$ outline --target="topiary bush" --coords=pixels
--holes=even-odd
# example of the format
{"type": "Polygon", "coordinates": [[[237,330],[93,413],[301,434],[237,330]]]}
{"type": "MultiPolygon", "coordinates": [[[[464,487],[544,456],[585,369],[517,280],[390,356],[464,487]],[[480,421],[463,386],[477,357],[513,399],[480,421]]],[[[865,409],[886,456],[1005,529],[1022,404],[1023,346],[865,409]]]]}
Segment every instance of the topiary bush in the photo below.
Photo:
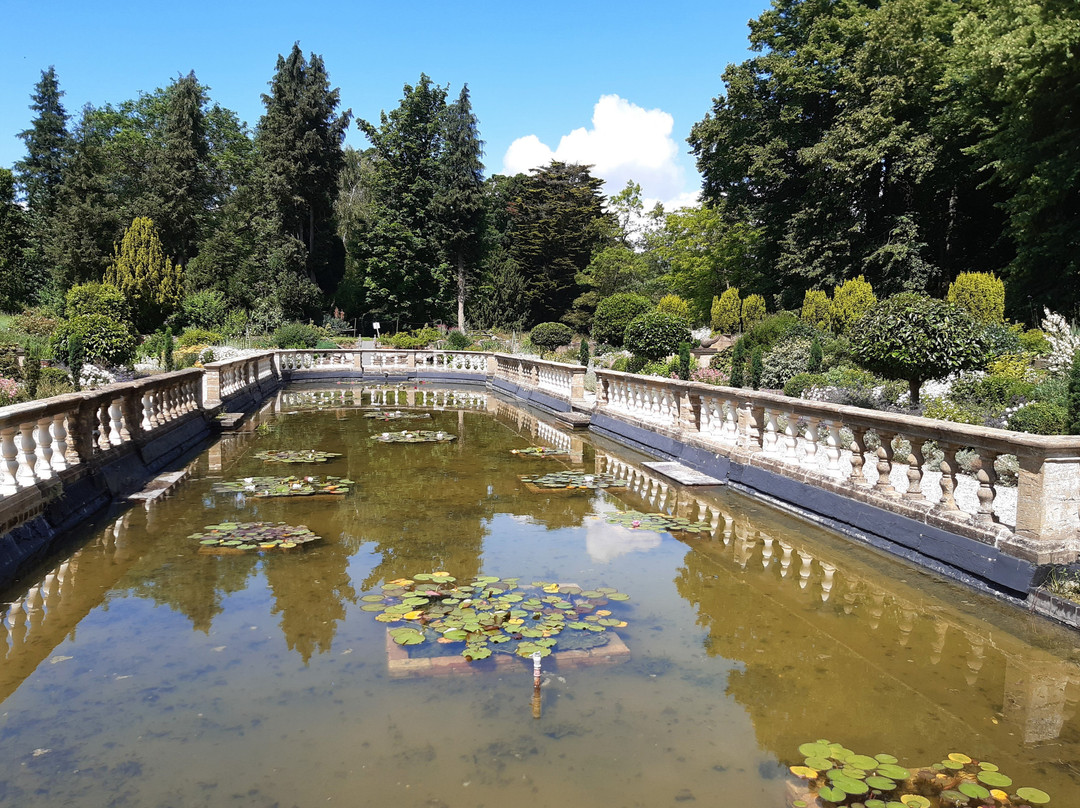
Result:
{"type": "Polygon", "coordinates": [[[589,343],[587,339],[583,337],[581,340],[578,353],[578,363],[584,367],[589,367],[590,355],[589,343]]]}
{"type": "Polygon", "coordinates": [[[711,327],[713,331],[724,333],[735,333],[740,330],[742,306],[738,288],[732,287],[724,291],[719,298],[714,298],[711,310],[711,327]]]}
{"type": "Polygon", "coordinates": [[[459,351],[464,350],[472,344],[472,340],[465,334],[459,330],[455,329],[448,332],[446,340],[447,349],[459,351]]]}
{"type": "Polygon", "coordinates": [[[761,388],[761,382],[764,369],[764,361],[763,363],[764,352],[762,346],[756,346],[751,353],[750,366],[750,382],[752,389],[757,390],[761,388]]]}
{"type": "Polygon", "coordinates": [[[63,322],[56,330],[50,342],[54,355],[63,357],[68,351],[72,338],[76,338],[80,344],[84,361],[106,366],[125,366],[131,363],[135,355],[137,347],[137,340],[130,330],[127,324],[105,314],[82,314],[63,322]]]}
{"type": "Polygon", "coordinates": [[[573,338],[573,331],[566,324],[555,322],[547,322],[536,325],[530,333],[530,341],[534,346],[542,351],[554,351],[561,346],[569,345],[573,338]]]}
{"type": "Polygon", "coordinates": [[[1004,322],[1005,291],[1003,282],[992,273],[969,272],[959,274],[948,290],[946,300],[967,311],[976,321],[989,324],[994,323],[1000,324],[1004,322]]]}
{"type": "Polygon", "coordinates": [[[630,293],[618,293],[605,298],[598,304],[593,317],[592,336],[597,342],[606,343],[618,348],[623,347],[626,329],[630,322],[653,308],[651,301],[643,296],[630,293]]]}
{"type": "Polygon", "coordinates": [[[1020,408],[1009,417],[1007,427],[1011,430],[1043,435],[1055,435],[1064,433],[1067,425],[1068,413],[1066,408],[1054,403],[1046,401],[1035,401],[1020,408]]]}
{"type": "Polygon", "coordinates": [[[679,343],[678,370],[678,375],[681,380],[689,380],[691,369],[691,353],[690,344],[686,342],[679,343]]]}
{"type": "Polygon", "coordinates": [[[283,349],[307,349],[314,348],[318,343],[322,335],[320,329],[312,325],[297,322],[283,323],[273,333],[270,338],[273,345],[283,349]]]}
{"type": "Polygon", "coordinates": [[[641,315],[633,320],[627,327],[624,339],[625,346],[636,356],[643,357],[648,360],[659,361],[676,352],[680,342],[691,342],[691,334],[686,322],[677,316],[654,310],[641,315]]]}
{"type": "Polygon", "coordinates": [[[176,340],[178,347],[183,348],[199,345],[210,345],[221,344],[224,340],[224,336],[217,332],[199,328],[188,328],[176,340]]]}
{"type": "Polygon", "coordinates": [[[741,315],[742,328],[744,332],[750,330],[758,323],[764,320],[766,316],[766,307],[764,298],[760,295],[756,294],[751,294],[742,302],[741,315]]]}
{"type": "Polygon", "coordinates": [[[690,303],[676,294],[667,294],[656,304],[656,310],[674,315],[681,318],[689,325],[691,321],[690,303]]]}
{"type": "Polygon", "coordinates": [[[127,324],[132,323],[132,314],[130,306],[120,289],[110,284],[94,282],[72,286],[65,295],[65,314],[68,319],[84,315],[102,315],[127,324]]]}
{"type": "Polygon", "coordinates": [[[831,302],[827,292],[819,290],[806,290],[800,316],[803,321],[819,329],[824,330],[830,328],[830,318],[831,302]]]}
{"type": "Polygon", "coordinates": [[[851,334],[852,354],[861,365],[888,378],[908,380],[913,407],[919,403],[919,390],[923,381],[943,378],[956,371],[978,367],[985,361],[986,347],[983,341],[983,330],[968,313],[950,303],[914,293],[901,293],[876,304],[854,327],[851,334]]]}
{"type": "Polygon", "coordinates": [[[783,389],[784,395],[797,398],[801,398],[806,391],[814,388],[826,386],[825,377],[821,374],[802,372],[794,375],[784,384],[783,389]]]}
{"type": "Polygon", "coordinates": [[[731,369],[729,379],[729,386],[736,388],[742,388],[745,383],[746,347],[745,339],[741,338],[734,344],[731,360],[731,369]]]}
{"type": "Polygon", "coordinates": [[[870,283],[865,280],[864,276],[860,275],[847,281],[835,288],[829,316],[831,326],[836,333],[841,334],[847,333],[855,323],[878,302],[870,283]]]}
{"type": "Polygon", "coordinates": [[[787,382],[796,374],[810,372],[810,361],[813,342],[803,337],[796,337],[781,342],[763,355],[763,369],[760,381],[762,386],[768,389],[784,388],[787,382]]]}

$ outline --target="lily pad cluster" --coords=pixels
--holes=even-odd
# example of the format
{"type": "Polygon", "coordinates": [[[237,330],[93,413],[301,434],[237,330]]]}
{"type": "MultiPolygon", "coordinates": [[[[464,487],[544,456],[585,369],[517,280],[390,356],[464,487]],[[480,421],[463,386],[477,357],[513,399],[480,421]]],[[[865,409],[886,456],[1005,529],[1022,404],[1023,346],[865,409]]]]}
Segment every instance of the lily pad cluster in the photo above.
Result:
{"type": "Polygon", "coordinates": [[[626,487],[628,482],[608,474],[592,474],[576,471],[561,471],[540,475],[526,475],[518,477],[522,481],[540,489],[575,489],[592,490],[610,488],[626,487]]]}
{"type": "Polygon", "coordinates": [[[452,434],[439,431],[425,430],[409,430],[397,432],[385,432],[371,437],[374,439],[386,443],[402,443],[447,442],[456,440],[457,436],[452,434]]]}
{"type": "Polygon", "coordinates": [[[612,524],[616,524],[635,529],[663,532],[675,532],[680,531],[695,534],[712,532],[712,525],[707,522],[695,522],[685,518],[675,517],[661,513],[644,513],[636,511],[626,511],[608,515],[606,521],[612,524]]]}
{"type": "Polygon", "coordinates": [[[623,627],[628,624],[604,607],[610,603],[629,600],[629,596],[608,586],[586,591],[576,585],[537,581],[528,586],[519,585],[519,579],[481,576],[459,582],[447,572],[439,571],[391,581],[383,585],[381,594],[369,594],[361,598],[363,610],[375,613],[375,620],[389,624],[404,624],[389,629],[390,638],[401,646],[413,646],[431,642],[440,645],[465,644],[459,655],[471,661],[484,659],[499,651],[528,658],[537,653],[546,657],[558,646],[564,649],[597,646],[596,637],[613,628],[623,627]]]}
{"type": "Polygon", "coordinates": [[[216,552],[241,552],[281,550],[292,550],[322,539],[305,526],[294,526],[281,522],[274,523],[266,522],[224,522],[219,524],[206,526],[202,532],[191,534],[188,538],[199,541],[200,549],[216,552]]]}
{"type": "Polygon", "coordinates": [[[539,457],[543,458],[555,456],[564,456],[570,454],[567,450],[550,447],[538,446],[532,446],[522,449],[512,449],[511,454],[530,457],[539,457]]]}
{"type": "Polygon", "coordinates": [[[254,458],[267,462],[290,463],[324,463],[334,458],[341,457],[341,453],[326,452],[308,449],[302,450],[266,450],[255,453],[254,458]]]}
{"type": "Polygon", "coordinates": [[[367,412],[362,416],[369,419],[392,420],[407,420],[430,419],[431,415],[427,412],[407,411],[396,410],[390,411],[378,410],[380,411],[367,412]]]}
{"type": "Polygon", "coordinates": [[[950,808],[957,807],[1000,808],[1049,805],[1050,796],[1038,788],[1023,787],[1007,792],[1014,782],[993,763],[976,760],[963,753],[951,753],[941,762],[912,771],[899,765],[896,757],[883,753],[872,756],[858,754],[840,744],[821,739],[800,745],[799,752],[805,757],[803,765],[790,766],[791,773],[805,782],[806,791],[791,802],[792,808],[826,805],[840,805],[864,808],[950,808]]]}
{"type": "Polygon", "coordinates": [[[261,476],[242,478],[238,480],[218,482],[211,487],[214,493],[240,493],[258,498],[323,495],[343,495],[348,494],[354,481],[344,478],[329,476],[322,478],[317,476],[289,477],[261,476]]]}

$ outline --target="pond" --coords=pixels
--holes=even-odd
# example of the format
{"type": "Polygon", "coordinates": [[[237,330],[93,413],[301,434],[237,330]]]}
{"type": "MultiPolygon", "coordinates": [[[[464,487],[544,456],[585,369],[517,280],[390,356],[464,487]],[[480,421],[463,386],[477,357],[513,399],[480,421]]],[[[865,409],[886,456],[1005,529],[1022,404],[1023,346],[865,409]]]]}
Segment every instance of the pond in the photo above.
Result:
{"type": "Polygon", "coordinates": [[[1046,790],[1058,806],[1075,805],[1080,794],[1080,655],[1076,634],[720,487],[683,488],[644,468],[647,458],[588,434],[564,432],[492,393],[411,388],[356,395],[289,389],[258,416],[256,430],[224,437],[193,464],[191,473],[169,498],[104,516],[76,537],[78,549],[0,601],[11,601],[0,629],[0,803],[14,805],[308,806],[318,804],[428,806],[582,805],[657,806],[689,803],[760,808],[784,806],[801,745],[822,737],[867,754],[890,753],[906,766],[928,765],[957,752],[995,763],[1017,783],[1046,790]],[[498,649],[488,660],[465,662],[460,642],[399,646],[387,633],[406,624],[375,620],[384,585],[435,573],[463,584],[480,578],[532,598],[583,600],[581,593],[630,595],[581,607],[581,619],[606,611],[613,642],[590,650],[556,652],[542,659],[540,696],[534,696],[533,661],[498,649]],[[322,539],[290,550],[220,551],[189,537],[215,525],[251,522],[300,524],[322,539]],[[243,480],[270,475],[335,477],[346,493],[278,497],[244,489],[243,480]],[[520,477],[569,471],[621,480],[624,486],[549,489],[520,477]],[[667,513],[707,527],[698,532],[655,530],[614,515],[629,510],[667,513]],[[321,464],[274,464],[255,456],[282,449],[330,452],[321,464]],[[407,430],[440,432],[455,439],[405,443],[372,439],[407,430]],[[373,402],[423,419],[366,417],[373,402]],[[531,445],[560,449],[544,457],[512,452],[531,445]]]}

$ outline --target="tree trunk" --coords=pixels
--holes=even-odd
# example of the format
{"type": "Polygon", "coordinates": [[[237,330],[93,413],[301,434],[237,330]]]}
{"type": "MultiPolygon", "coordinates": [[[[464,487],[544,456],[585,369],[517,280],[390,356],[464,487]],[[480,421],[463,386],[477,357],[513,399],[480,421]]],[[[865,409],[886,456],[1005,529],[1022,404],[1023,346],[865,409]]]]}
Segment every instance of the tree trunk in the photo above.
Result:
{"type": "Polygon", "coordinates": [[[910,405],[913,408],[918,406],[920,402],[919,396],[922,380],[920,379],[909,379],[910,405]]]}

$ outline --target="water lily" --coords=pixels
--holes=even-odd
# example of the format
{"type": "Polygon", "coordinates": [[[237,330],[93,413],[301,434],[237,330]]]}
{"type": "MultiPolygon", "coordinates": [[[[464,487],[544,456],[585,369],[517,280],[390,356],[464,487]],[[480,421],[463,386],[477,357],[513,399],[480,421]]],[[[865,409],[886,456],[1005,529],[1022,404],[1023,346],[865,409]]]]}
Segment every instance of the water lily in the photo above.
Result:
{"type": "Polygon", "coordinates": [[[636,528],[640,527],[641,523],[640,520],[634,520],[630,523],[632,528],[636,528]]]}

